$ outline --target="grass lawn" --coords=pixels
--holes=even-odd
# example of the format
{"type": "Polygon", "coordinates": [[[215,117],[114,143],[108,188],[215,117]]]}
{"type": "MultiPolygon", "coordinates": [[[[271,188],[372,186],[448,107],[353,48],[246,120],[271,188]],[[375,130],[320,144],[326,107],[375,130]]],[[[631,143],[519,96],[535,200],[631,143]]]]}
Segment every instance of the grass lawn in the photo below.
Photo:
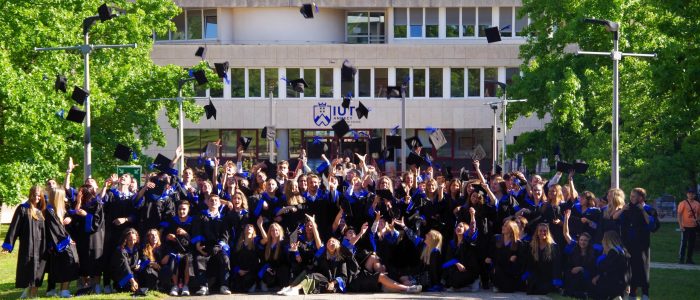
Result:
{"type": "MultiPolygon", "coordinates": [[[[678,254],[680,243],[680,231],[676,231],[679,225],[675,222],[663,222],[659,230],[651,235],[651,258],[653,262],[678,263],[678,254]]],[[[698,255],[697,250],[700,250],[696,248],[696,256],[698,255]]]]}
{"type": "MultiPolygon", "coordinates": [[[[17,258],[17,254],[19,247],[19,242],[16,242],[13,253],[7,254],[0,254],[0,299],[18,299],[22,293],[22,289],[15,289],[15,278],[17,258]]],[[[131,298],[131,295],[127,293],[116,293],[118,294],[102,295],[91,295],[79,297],[81,299],[126,299],[131,298]]],[[[166,295],[158,292],[149,292],[148,297],[141,297],[138,299],[161,299],[166,297],[166,295]]],[[[45,294],[47,281],[48,276],[45,275],[43,285],[39,289],[39,295],[42,296],[45,294]]],[[[2,225],[0,228],[0,238],[4,239],[5,235],[6,225],[2,225]]],[[[71,282],[71,287],[72,293],[75,294],[75,282],[71,282]]],[[[61,298],[55,297],[54,299],[59,299],[61,298]]]]}

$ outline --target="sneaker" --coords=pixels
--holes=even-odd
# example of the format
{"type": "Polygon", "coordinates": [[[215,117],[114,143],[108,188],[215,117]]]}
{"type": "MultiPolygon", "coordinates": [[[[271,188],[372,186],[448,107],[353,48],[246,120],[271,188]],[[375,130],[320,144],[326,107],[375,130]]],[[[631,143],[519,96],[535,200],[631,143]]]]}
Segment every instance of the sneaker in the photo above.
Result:
{"type": "Polygon", "coordinates": [[[231,292],[227,286],[223,285],[220,288],[220,294],[226,295],[230,295],[231,293],[231,292]]]}
{"type": "Polygon", "coordinates": [[[62,290],[60,293],[60,298],[69,298],[73,297],[70,293],[70,291],[68,290],[62,290]]]}
{"type": "Polygon", "coordinates": [[[250,287],[248,291],[248,293],[255,293],[255,290],[256,286],[254,285],[250,287]]]}
{"type": "Polygon", "coordinates": [[[56,289],[52,289],[52,290],[46,292],[46,297],[54,297],[58,295],[58,293],[56,289]]]}
{"type": "Polygon", "coordinates": [[[283,288],[279,291],[275,293],[278,295],[282,295],[288,291],[291,287],[288,286],[283,288]]]}
{"type": "Polygon", "coordinates": [[[298,296],[299,294],[299,289],[295,289],[291,288],[281,295],[288,296],[298,296]]]}
{"type": "Polygon", "coordinates": [[[449,292],[450,293],[455,292],[455,289],[453,287],[449,287],[445,289],[445,292],[449,292]]]}
{"type": "Polygon", "coordinates": [[[412,285],[407,288],[406,293],[410,293],[414,294],[421,293],[422,289],[422,285],[412,285]]]}
{"type": "Polygon", "coordinates": [[[480,279],[477,278],[471,285],[471,292],[479,292],[480,290],[480,279]]]}
{"type": "Polygon", "coordinates": [[[202,286],[196,293],[196,295],[200,296],[204,296],[209,294],[208,289],[208,287],[204,286],[202,286]]]}
{"type": "Polygon", "coordinates": [[[102,294],[102,286],[100,284],[96,284],[94,287],[95,294],[102,294]]]}
{"type": "Polygon", "coordinates": [[[268,292],[268,288],[266,284],[264,282],[260,282],[260,290],[263,292],[268,292]]]}
{"type": "Polygon", "coordinates": [[[182,287],[181,291],[181,295],[184,296],[190,296],[190,292],[188,286],[186,285],[183,287],[182,287]]]}
{"type": "Polygon", "coordinates": [[[170,291],[169,295],[172,296],[177,296],[179,295],[179,291],[178,286],[173,286],[170,291]]]}
{"type": "Polygon", "coordinates": [[[492,290],[493,293],[498,293],[499,291],[499,289],[495,286],[493,286],[491,290],[492,290]]]}
{"type": "Polygon", "coordinates": [[[20,296],[20,299],[26,299],[28,297],[29,293],[29,288],[27,288],[29,287],[25,288],[20,296]]]}
{"type": "Polygon", "coordinates": [[[114,292],[111,287],[111,285],[106,285],[103,290],[104,294],[110,294],[114,292]]]}

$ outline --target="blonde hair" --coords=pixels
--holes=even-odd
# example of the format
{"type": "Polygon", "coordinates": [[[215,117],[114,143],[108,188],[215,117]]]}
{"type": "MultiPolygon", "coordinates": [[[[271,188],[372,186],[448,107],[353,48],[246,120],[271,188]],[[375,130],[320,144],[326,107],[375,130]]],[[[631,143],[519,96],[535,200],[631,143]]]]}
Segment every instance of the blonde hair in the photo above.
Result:
{"type": "Polygon", "coordinates": [[[257,232],[255,230],[254,226],[251,224],[247,224],[243,226],[243,231],[241,235],[237,244],[237,250],[240,250],[243,246],[245,242],[246,237],[246,233],[245,233],[247,225],[248,226],[252,226],[253,228],[253,235],[249,244],[246,245],[246,248],[251,251],[255,249],[255,245],[254,241],[257,236],[257,232]]]}
{"type": "Polygon", "coordinates": [[[63,220],[66,212],[65,205],[65,189],[59,188],[52,188],[49,193],[49,203],[54,209],[55,213],[59,220],[63,220]]]}
{"type": "Polygon", "coordinates": [[[563,201],[564,199],[563,191],[562,190],[562,186],[558,184],[555,184],[549,188],[549,191],[552,191],[554,194],[554,199],[549,199],[549,203],[553,205],[557,205],[563,201]]]}
{"type": "Polygon", "coordinates": [[[604,213],[604,217],[608,219],[612,219],[613,214],[618,210],[623,208],[625,204],[625,195],[623,190],[618,188],[613,188],[608,191],[609,198],[608,196],[608,205],[606,210],[604,213]]]}
{"type": "MultiPolygon", "coordinates": [[[[512,234],[512,241],[510,247],[512,250],[516,250],[518,244],[514,242],[520,240],[520,228],[517,223],[516,221],[511,219],[512,220],[508,220],[502,225],[505,227],[509,228],[512,234]]],[[[505,236],[502,237],[505,247],[505,236]]]]}
{"type": "Polygon", "coordinates": [[[601,242],[605,254],[608,254],[609,251],[613,249],[621,249],[622,251],[621,255],[627,256],[627,252],[622,242],[620,235],[616,231],[610,230],[612,231],[606,231],[601,242]]]}
{"type": "Polygon", "coordinates": [[[421,261],[427,265],[430,265],[430,259],[433,249],[437,249],[438,251],[441,249],[442,241],[442,236],[440,232],[435,230],[430,230],[426,235],[425,242],[426,244],[422,252],[420,257],[421,261]]]}
{"type": "Polygon", "coordinates": [[[298,187],[298,183],[294,180],[288,179],[285,184],[284,189],[284,194],[287,200],[287,205],[294,205],[303,204],[305,201],[304,197],[301,196],[300,192],[297,191],[296,193],[292,191],[293,185],[297,185],[298,187]]]}
{"type": "Polygon", "coordinates": [[[439,192],[439,185],[436,179],[432,178],[426,183],[431,185],[435,184],[436,186],[436,190],[433,192],[432,193],[427,190],[427,185],[426,188],[426,196],[430,198],[430,202],[431,201],[436,197],[438,198],[438,202],[441,202],[443,199],[443,194],[439,192]]]}
{"type": "Polygon", "coordinates": [[[146,257],[152,262],[157,262],[157,261],[153,253],[154,249],[160,247],[161,244],[159,232],[157,229],[153,228],[153,229],[148,230],[146,235],[147,237],[147,241],[144,248],[143,252],[146,257]],[[148,241],[148,235],[151,235],[149,234],[153,234],[158,237],[157,241],[155,245],[151,245],[148,241]]]}
{"type": "Polygon", "coordinates": [[[237,196],[241,198],[241,208],[247,210],[248,210],[248,203],[247,198],[243,192],[241,190],[237,189],[234,193],[231,198],[232,201],[231,201],[233,204],[233,199],[237,196]]]}
{"type": "Polygon", "coordinates": [[[549,229],[549,226],[545,223],[540,223],[537,227],[535,233],[535,237],[532,238],[531,245],[531,254],[535,261],[540,261],[539,252],[540,241],[538,232],[540,228],[546,228],[547,232],[545,241],[544,256],[542,259],[545,261],[552,261],[552,249],[555,245],[553,238],[549,229]]]}
{"type": "Polygon", "coordinates": [[[37,185],[31,188],[29,195],[28,203],[30,207],[30,213],[31,217],[35,220],[43,220],[43,214],[37,214],[36,211],[37,209],[43,213],[46,207],[46,203],[43,188],[37,185]],[[33,202],[38,195],[39,199],[37,208],[33,202]]]}
{"type": "Polygon", "coordinates": [[[265,259],[268,260],[272,259],[275,260],[279,258],[280,248],[282,248],[281,242],[283,241],[284,237],[284,232],[282,228],[279,224],[275,222],[270,225],[268,229],[267,235],[269,239],[266,244],[265,249],[265,259]],[[280,232],[279,239],[277,242],[277,246],[275,249],[274,255],[271,257],[272,248],[272,244],[273,244],[271,235],[273,228],[277,228],[280,232]]]}

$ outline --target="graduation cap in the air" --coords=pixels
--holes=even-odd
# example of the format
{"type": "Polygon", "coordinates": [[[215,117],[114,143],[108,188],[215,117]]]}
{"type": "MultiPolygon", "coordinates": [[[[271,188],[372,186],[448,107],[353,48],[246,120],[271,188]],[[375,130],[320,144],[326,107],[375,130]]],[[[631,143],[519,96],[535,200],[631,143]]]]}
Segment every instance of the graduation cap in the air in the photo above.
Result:
{"type": "Polygon", "coordinates": [[[414,149],[418,147],[423,147],[423,145],[418,137],[419,136],[414,136],[410,138],[408,138],[405,140],[406,144],[411,148],[409,149],[414,149]]]}
{"type": "Polygon", "coordinates": [[[410,152],[408,158],[407,156],[406,161],[407,165],[415,165],[420,167],[421,165],[426,164],[426,162],[424,158],[414,152],[410,152]]]}
{"type": "Polygon", "coordinates": [[[308,85],[306,81],[304,79],[300,78],[301,79],[296,79],[289,81],[288,85],[295,91],[299,93],[303,93],[305,88],[309,86],[308,85]]]}
{"type": "Polygon", "coordinates": [[[227,60],[226,62],[220,63],[215,63],[215,69],[217,74],[219,78],[223,79],[227,79],[227,72],[229,68],[229,63],[227,60]]]}
{"type": "Polygon", "coordinates": [[[406,197],[407,196],[406,192],[403,187],[404,186],[400,186],[396,189],[395,190],[395,197],[398,199],[402,199],[406,197]]]}
{"type": "Polygon", "coordinates": [[[153,167],[161,171],[165,172],[169,172],[171,169],[170,165],[172,164],[172,160],[165,156],[159,153],[156,157],[153,163],[153,167]]]}
{"type": "Polygon", "coordinates": [[[460,170],[459,179],[462,181],[467,181],[470,179],[470,175],[468,170],[464,167],[463,166],[460,170]]]}
{"type": "Polygon", "coordinates": [[[393,148],[388,148],[383,151],[383,159],[386,161],[394,161],[395,157],[394,159],[395,149],[393,148]]]}
{"type": "Polygon", "coordinates": [[[72,106],[67,116],[66,117],[67,120],[78,123],[82,123],[86,115],[86,112],[79,109],[75,106],[72,106]]]}
{"type": "Polygon", "coordinates": [[[206,74],[204,70],[197,70],[192,73],[198,84],[201,85],[208,83],[208,78],[207,80],[206,74]]]}
{"type": "Polygon", "coordinates": [[[58,74],[57,73],[55,82],[54,87],[56,91],[60,90],[64,92],[68,91],[67,90],[67,79],[65,76],[58,74]]]}
{"type": "Polygon", "coordinates": [[[133,150],[130,148],[121,144],[117,144],[116,149],[115,147],[114,157],[126,162],[127,162],[131,161],[133,153],[133,150]]]}
{"type": "Polygon", "coordinates": [[[346,109],[349,108],[351,99],[351,97],[347,96],[345,97],[343,97],[341,106],[346,109]]]}
{"type": "Polygon", "coordinates": [[[211,100],[210,99],[209,104],[205,105],[204,108],[206,115],[207,119],[213,118],[216,119],[216,109],[211,100]]]}
{"type": "Polygon", "coordinates": [[[492,43],[501,41],[501,37],[499,28],[497,27],[491,27],[484,29],[484,30],[487,40],[488,43],[492,43]]]}
{"type": "Polygon", "coordinates": [[[394,98],[401,98],[401,87],[397,86],[388,86],[387,89],[387,94],[386,92],[387,99],[394,98]]]}
{"type": "Polygon", "coordinates": [[[362,104],[364,103],[360,102],[359,101],[359,105],[356,110],[358,118],[358,119],[367,118],[368,116],[369,111],[367,107],[362,104]]]}
{"type": "Polygon", "coordinates": [[[99,17],[102,22],[107,21],[111,19],[117,15],[112,14],[112,9],[106,4],[102,4],[102,5],[98,7],[98,13],[99,17]]]}
{"type": "Polygon", "coordinates": [[[352,82],[354,81],[354,77],[357,72],[357,69],[347,60],[345,60],[342,65],[341,70],[341,81],[344,82],[352,82]]]}
{"type": "Polygon", "coordinates": [[[195,53],[195,56],[202,57],[200,58],[204,59],[206,53],[206,49],[207,48],[199,46],[195,53]]]}
{"type": "Polygon", "coordinates": [[[350,128],[345,119],[342,119],[336,123],[332,126],[332,128],[336,136],[340,138],[346,135],[350,130],[350,128]]]}
{"type": "Polygon", "coordinates": [[[578,162],[576,162],[573,164],[574,170],[579,174],[585,174],[589,166],[588,164],[582,161],[578,162]]]}
{"type": "MultiPolygon", "coordinates": [[[[314,18],[314,11],[315,4],[302,4],[301,9],[300,7],[300,12],[304,18],[308,19],[313,18],[314,18]]],[[[316,9],[318,9],[317,6],[316,9]]]]}
{"type": "Polygon", "coordinates": [[[389,135],[386,136],[386,141],[387,147],[395,148],[400,149],[402,148],[401,136],[389,135]]]}
{"type": "Polygon", "coordinates": [[[71,98],[79,104],[82,105],[84,104],[86,97],[90,94],[78,86],[74,86],[74,90],[73,90],[71,98]]]}
{"type": "Polygon", "coordinates": [[[474,192],[482,194],[482,196],[486,196],[486,192],[483,187],[479,184],[472,184],[472,188],[474,189],[474,192]]]}
{"type": "Polygon", "coordinates": [[[379,153],[381,152],[382,142],[381,137],[374,137],[370,139],[369,144],[369,153],[379,153]]]}
{"type": "Polygon", "coordinates": [[[556,170],[565,173],[567,173],[573,170],[577,173],[578,173],[582,174],[586,172],[588,168],[588,164],[584,162],[576,162],[572,164],[560,161],[556,163],[556,170]]]}
{"type": "Polygon", "coordinates": [[[379,189],[377,190],[376,191],[376,195],[384,199],[391,200],[393,200],[393,195],[391,191],[387,189],[379,189]]]}
{"type": "Polygon", "coordinates": [[[252,141],[252,138],[243,136],[242,135],[239,139],[239,143],[242,147],[245,152],[247,150],[249,146],[252,141]]]}

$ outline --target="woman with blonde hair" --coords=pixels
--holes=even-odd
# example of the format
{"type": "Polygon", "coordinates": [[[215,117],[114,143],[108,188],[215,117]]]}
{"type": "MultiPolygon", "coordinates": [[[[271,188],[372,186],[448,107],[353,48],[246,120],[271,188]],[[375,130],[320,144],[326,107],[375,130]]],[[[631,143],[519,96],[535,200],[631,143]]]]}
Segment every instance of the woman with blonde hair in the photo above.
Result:
{"type": "Polygon", "coordinates": [[[260,243],[265,246],[261,259],[262,267],[259,274],[261,278],[261,290],[266,291],[268,287],[283,287],[288,286],[290,274],[290,264],[288,258],[288,246],[285,242],[284,237],[284,232],[281,225],[277,223],[272,223],[269,227],[267,233],[262,233],[262,239],[260,243]]]}
{"type": "Polygon", "coordinates": [[[604,233],[602,241],[603,249],[603,254],[596,260],[596,267],[597,275],[590,281],[593,285],[592,292],[592,299],[604,299],[623,298],[629,283],[631,275],[629,260],[629,254],[623,245],[619,234],[615,231],[608,231],[604,233]]]}
{"type": "Polygon", "coordinates": [[[431,230],[427,232],[424,239],[416,235],[412,229],[406,227],[405,230],[406,236],[418,249],[420,254],[419,258],[420,262],[417,274],[414,275],[412,281],[416,282],[420,285],[429,287],[426,291],[436,292],[440,292],[443,288],[441,284],[442,264],[442,234],[436,230],[431,230]]]}
{"type": "Polygon", "coordinates": [[[258,280],[259,261],[258,250],[263,248],[260,243],[260,239],[257,235],[254,224],[247,222],[242,226],[242,232],[236,246],[236,251],[232,251],[232,255],[231,260],[232,268],[231,285],[234,289],[234,291],[243,293],[248,292],[253,292],[258,280]]]}
{"type": "Polygon", "coordinates": [[[598,225],[596,233],[594,237],[594,243],[600,243],[604,233],[611,230],[616,231],[619,235],[621,229],[619,223],[614,218],[615,214],[620,214],[625,205],[625,194],[623,190],[618,188],[613,188],[608,191],[606,199],[608,204],[601,209],[600,223],[598,225]]]}
{"type": "Polygon", "coordinates": [[[290,232],[296,229],[299,225],[303,223],[305,219],[306,206],[305,199],[300,192],[298,181],[289,178],[284,185],[284,189],[283,204],[276,213],[276,216],[281,216],[280,224],[285,228],[285,232],[290,232]]]}
{"type": "Polygon", "coordinates": [[[515,220],[511,219],[506,219],[501,229],[501,234],[494,237],[494,241],[485,261],[486,265],[492,266],[494,291],[510,293],[522,290],[521,277],[523,274],[527,256],[527,244],[520,239],[521,231],[515,220]]]}
{"type": "Polygon", "coordinates": [[[544,295],[553,292],[562,287],[563,283],[561,279],[561,261],[559,253],[559,249],[552,236],[547,223],[539,223],[536,228],[536,234],[530,243],[530,253],[527,264],[526,272],[523,276],[526,281],[526,292],[529,294],[535,294],[544,295]]]}
{"type": "Polygon", "coordinates": [[[12,251],[16,240],[20,239],[20,247],[16,265],[15,288],[24,288],[23,297],[37,297],[37,289],[42,283],[45,266],[44,253],[46,249],[45,224],[44,211],[46,208],[46,203],[43,190],[40,186],[33,186],[30,191],[28,200],[17,207],[10,224],[2,247],[2,252],[6,253],[12,251]]]}
{"type": "Polygon", "coordinates": [[[156,229],[149,229],[146,234],[146,242],[141,254],[140,262],[139,282],[141,282],[141,286],[153,290],[157,289],[160,283],[161,266],[167,264],[169,257],[161,245],[160,232],[156,229]]]}
{"type": "Polygon", "coordinates": [[[46,218],[46,226],[47,242],[54,246],[50,252],[49,269],[49,276],[53,282],[57,282],[61,290],[60,297],[65,298],[72,296],[68,287],[70,282],[78,278],[77,270],[79,266],[78,254],[75,243],[71,238],[65,226],[71,223],[71,217],[67,215],[66,206],[65,188],[52,188],[49,193],[49,203],[45,212],[46,218]]]}

